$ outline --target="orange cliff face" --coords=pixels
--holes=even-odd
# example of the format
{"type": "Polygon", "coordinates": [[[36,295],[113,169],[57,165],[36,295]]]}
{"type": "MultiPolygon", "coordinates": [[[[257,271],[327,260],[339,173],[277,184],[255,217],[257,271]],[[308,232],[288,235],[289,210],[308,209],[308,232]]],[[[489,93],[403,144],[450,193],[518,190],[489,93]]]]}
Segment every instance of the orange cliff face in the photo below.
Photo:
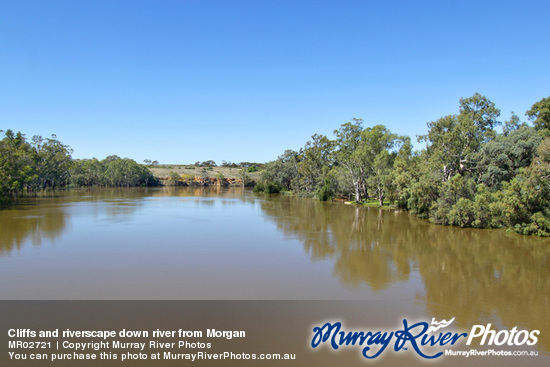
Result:
{"type": "Polygon", "coordinates": [[[193,181],[192,182],[199,185],[212,185],[223,186],[238,185],[242,185],[242,180],[237,179],[233,178],[226,178],[220,179],[212,177],[205,177],[195,176],[193,181]]]}
{"type": "Polygon", "coordinates": [[[164,176],[166,177],[157,177],[161,184],[165,186],[177,186],[181,185],[186,186],[207,186],[211,185],[222,186],[242,186],[242,180],[233,178],[228,178],[218,179],[214,177],[207,177],[195,176],[191,179],[184,178],[180,177],[176,184],[170,177],[164,176]]]}

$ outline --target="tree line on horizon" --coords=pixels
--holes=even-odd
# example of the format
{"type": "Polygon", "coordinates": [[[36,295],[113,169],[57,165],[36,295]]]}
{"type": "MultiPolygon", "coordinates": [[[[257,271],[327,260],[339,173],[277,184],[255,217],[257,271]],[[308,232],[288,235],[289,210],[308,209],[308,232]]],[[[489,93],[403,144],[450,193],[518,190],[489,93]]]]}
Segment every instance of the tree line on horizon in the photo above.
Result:
{"type": "Polygon", "coordinates": [[[103,160],[94,159],[71,159],[72,149],[68,146],[61,143],[55,135],[45,139],[40,136],[34,136],[29,142],[21,132],[16,133],[9,129],[4,132],[4,136],[0,143],[0,203],[4,203],[12,200],[24,193],[29,194],[35,193],[41,190],[73,186],[77,187],[90,186],[124,187],[135,186],[151,186],[159,183],[147,168],[128,158],[121,158],[115,155],[109,156],[103,160]]]}
{"type": "MultiPolygon", "coordinates": [[[[484,228],[510,228],[519,233],[550,236],[550,97],[544,98],[532,106],[526,113],[533,126],[523,122],[514,113],[504,124],[498,120],[500,112],[490,100],[477,93],[471,97],[461,99],[458,114],[445,116],[427,124],[429,133],[417,137],[419,142],[426,143],[426,148],[419,151],[413,151],[410,137],[393,133],[383,125],[364,127],[362,119],[354,119],[334,131],[334,139],[316,133],[299,151],[287,150],[276,160],[263,165],[262,179],[254,191],[277,192],[284,190],[325,200],[338,196],[360,203],[374,200],[381,206],[388,204],[408,210],[413,214],[439,224],[484,228]],[[501,133],[494,129],[502,124],[501,133]]],[[[109,156],[103,160],[93,159],[73,160],[70,147],[59,142],[55,135],[45,139],[36,135],[29,142],[22,133],[6,130],[0,145],[0,203],[10,201],[24,193],[35,193],[40,190],[71,186],[99,186],[120,187],[157,185],[158,181],[147,167],[127,158],[109,156]]],[[[231,162],[223,162],[221,166],[232,166],[231,162]]],[[[250,168],[256,169],[256,164],[250,163],[250,168]]],[[[205,161],[210,166],[214,161],[205,161]]]]}
{"type": "MultiPolygon", "coordinates": [[[[0,204],[9,202],[24,194],[35,194],[42,190],[53,189],[65,187],[114,187],[155,186],[159,184],[159,180],[155,178],[147,166],[155,167],[159,166],[158,161],[145,160],[143,165],[128,158],[121,158],[115,155],[111,155],[102,160],[96,158],[88,159],[71,159],[72,149],[59,141],[55,135],[45,139],[37,135],[29,141],[23,133],[9,130],[3,131],[4,136],[0,141],[0,204]]],[[[264,163],[246,162],[234,163],[223,161],[221,166],[232,168],[242,168],[242,177],[243,183],[247,178],[246,173],[254,172],[263,167],[264,163]]],[[[217,166],[213,160],[198,162],[193,166],[212,168],[217,166]]]]}
{"type": "Polygon", "coordinates": [[[364,128],[362,119],[354,119],[334,131],[334,139],[316,133],[299,151],[287,150],[276,160],[268,163],[255,190],[268,192],[291,191],[325,200],[338,196],[360,203],[375,200],[379,206],[390,204],[438,224],[483,228],[508,228],[519,233],[550,236],[550,96],[534,104],[526,114],[533,126],[528,125],[512,112],[511,118],[503,123],[498,120],[501,111],[486,97],[476,93],[472,97],[460,99],[459,112],[428,123],[428,134],[417,136],[418,141],[427,145],[421,151],[413,151],[410,137],[393,133],[384,124],[364,128]],[[501,133],[495,128],[502,125],[501,133]]]}

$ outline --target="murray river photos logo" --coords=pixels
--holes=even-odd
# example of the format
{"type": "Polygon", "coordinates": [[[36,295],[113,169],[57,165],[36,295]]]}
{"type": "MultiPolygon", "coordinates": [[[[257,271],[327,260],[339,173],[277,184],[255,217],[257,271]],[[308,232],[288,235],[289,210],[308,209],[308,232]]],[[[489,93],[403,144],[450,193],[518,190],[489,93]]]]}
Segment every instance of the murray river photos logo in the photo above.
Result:
{"type": "Polygon", "coordinates": [[[403,322],[403,328],[393,331],[345,331],[341,322],[328,322],[321,326],[314,326],[311,347],[316,348],[323,344],[327,344],[335,350],[345,347],[359,347],[363,357],[370,359],[376,358],[383,354],[387,349],[392,349],[396,352],[411,350],[415,352],[420,356],[427,359],[434,359],[440,357],[444,354],[442,347],[448,347],[464,343],[469,346],[472,342],[479,343],[479,345],[498,346],[506,345],[510,346],[535,345],[538,340],[539,330],[528,331],[519,329],[515,327],[510,330],[493,330],[491,324],[483,325],[474,325],[469,333],[458,333],[444,330],[453,323],[453,319],[439,321],[432,319],[431,325],[426,322],[409,323],[405,318],[403,322]]]}

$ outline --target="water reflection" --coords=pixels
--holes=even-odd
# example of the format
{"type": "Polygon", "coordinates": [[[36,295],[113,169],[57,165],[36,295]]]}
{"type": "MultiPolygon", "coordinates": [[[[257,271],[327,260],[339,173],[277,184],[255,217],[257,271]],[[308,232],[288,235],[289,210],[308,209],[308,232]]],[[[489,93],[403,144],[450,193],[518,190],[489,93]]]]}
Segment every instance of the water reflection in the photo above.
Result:
{"type": "Polygon", "coordinates": [[[357,287],[364,284],[377,293],[398,281],[407,281],[412,271],[420,273],[426,292],[417,296],[419,302],[425,303],[427,314],[437,318],[456,317],[458,324],[466,327],[479,323],[491,323],[509,328],[517,326],[529,329],[541,329],[540,342],[550,350],[550,319],[546,316],[550,310],[550,240],[506,234],[503,230],[475,230],[450,227],[435,226],[404,213],[376,209],[324,203],[292,197],[275,198],[262,202],[262,209],[276,224],[279,229],[287,234],[296,236],[303,241],[305,251],[311,255],[312,260],[323,258],[334,258],[334,273],[342,283],[357,287]]]}
{"type": "Polygon", "coordinates": [[[473,230],[431,225],[406,213],[328,203],[288,196],[255,195],[239,188],[169,187],[141,189],[78,190],[57,193],[52,197],[22,200],[16,205],[0,210],[0,258],[19,252],[28,244],[39,245],[47,241],[58,245],[58,251],[50,256],[51,267],[44,265],[42,257],[23,257],[5,272],[11,276],[17,273],[22,293],[15,293],[16,285],[4,285],[12,297],[31,298],[47,287],[59,297],[110,298],[164,297],[170,299],[181,297],[211,299],[217,296],[267,299],[275,294],[279,297],[316,297],[320,271],[314,264],[324,262],[330,266],[336,288],[352,294],[367,291],[384,299],[385,292],[397,284],[417,284],[415,301],[425,309],[426,315],[441,319],[455,317],[459,326],[466,327],[479,323],[489,323],[508,328],[541,329],[539,346],[550,351],[550,319],[546,316],[550,309],[550,240],[508,234],[500,230],[473,230]],[[34,268],[52,271],[54,260],[60,272],[48,278],[38,271],[34,274],[27,270],[34,268]],[[62,246],[62,238],[77,222],[83,234],[77,233],[62,246]],[[280,244],[287,240],[295,250],[297,243],[304,247],[293,252],[280,244]],[[289,255],[305,259],[284,267],[289,255]],[[66,279],[66,270],[80,281],[76,286],[66,279]],[[125,228],[116,225],[130,222],[132,227],[125,228]],[[104,283],[110,279],[118,279],[118,282],[104,283]],[[98,226],[98,221],[112,227],[98,226]],[[257,227],[252,232],[249,223],[257,227]],[[276,232],[284,234],[279,240],[276,232]]]}
{"type": "Polygon", "coordinates": [[[31,243],[37,247],[45,241],[53,242],[63,234],[70,222],[71,215],[78,211],[81,206],[86,205],[94,218],[105,214],[109,219],[117,221],[113,217],[132,215],[143,203],[146,198],[154,193],[146,189],[131,190],[119,188],[117,189],[73,190],[59,191],[36,197],[21,199],[16,203],[0,209],[0,256],[8,255],[15,250],[20,250],[25,243],[31,243]]]}
{"type": "Polygon", "coordinates": [[[321,202],[293,197],[285,197],[280,199],[272,198],[261,203],[262,210],[274,220],[278,228],[289,235],[294,234],[303,242],[305,251],[311,255],[312,260],[328,258],[333,258],[335,262],[334,269],[335,274],[345,284],[355,288],[366,283],[374,292],[385,289],[396,281],[407,280],[410,272],[410,260],[399,243],[411,236],[408,232],[401,232],[402,227],[407,228],[408,217],[389,211],[382,211],[321,202]]]}
{"type": "Polygon", "coordinates": [[[192,197],[198,205],[213,208],[217,198],[223,197],[227,199],[221,202],[223,206],[238,205],[239,201],[253,206],[256,200],[254,196],[238,187],[169,187],[147,188],[120,188],[69,190],[61,190],[36,197],[22,198],[16,203],[0,209],[0,256],[7,255],[13,251],[19,249],[26,243],[31,243],[38,246],[45,240],[53,241],[62,235],[70,221],[71,215],[77,213],[83,206],[90,213],[93,218],[104,217],[104,220],[116,223],[131,220],[133,215],[151,198],[170,198],[177,197],[188,198],[192,197]]]}
{"type": "Polygon", "coordinates": [[[67,214],[62,210],[57,210],[45,211],[31,205],[26,205],[17,209],[11,208],[0,211],[0,221],[1,225],[0,236],[0,256],[9,254],[13,251],[21,248],[23,244],[30,242],[36,246],[40,245],[45,238],[53,240],[60,234],[65,227],[67,222],[67,214]]]}

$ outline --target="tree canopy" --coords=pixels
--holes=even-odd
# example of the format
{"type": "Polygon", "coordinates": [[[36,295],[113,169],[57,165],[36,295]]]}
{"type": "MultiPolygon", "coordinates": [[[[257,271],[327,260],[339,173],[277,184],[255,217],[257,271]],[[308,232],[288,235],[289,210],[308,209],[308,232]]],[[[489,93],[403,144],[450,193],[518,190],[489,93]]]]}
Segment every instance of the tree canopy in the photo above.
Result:
{"type": "Polygon", "coordinates": [[[59,141],[55,135],[45,139],[40,136],[34,136],[29,142],[21,132],[16,133],[9,129],[4,132],[4,136],[0,143],[0,202],[5,202],[16,198],[23,193],[34,193],[39,190],[53,189],[70,185],[77,186],[124,186],[155,185],[156,181],[148,169],[127,158],[123,159],[117,156],[110,156],[101,161],[95,159],[73,160],[71,156],[73,150],[59,141]]]}
{"type": "Polygon", "coordinates": [[[534,127],[539,131],[545,136],[550,136],[550,96],[545,98],[544,98],[534,104],[533,105],[530,110],[527,111],[526,114],[531,121],[533,121],[534,127]]]}
{"type": "Polygon", "coordinates": [[[418,137],[418,141],[427,145],[422,151],[413,151],[410,137],[394,134],[385,126],[380,124],[365,126],[364,120],[355,118],[334,130],[334,139],[315,133],[300,151],[287,151],[276,160],[268,163],[262,177],[264,185],[270,184],[299,194],[316,196],[322,200],[335,196],[351,199],[358,203],[376,201],[379,206],[390,205],[411,211],[415,215],[429,219],[434,223],[467,227],[494,228],[505,227],[524,234],[550,235],[549,154],[550,138],[543,138],[549,135],[550,97],[537,102],[526,114],[535,126],[530,126],[513,113],[510,119],[503,124],[499,119],[501,112],[488,98],[477,93],[470,97],[460,99],[458,112],[427,123],[427,133],[418,137]]]}

